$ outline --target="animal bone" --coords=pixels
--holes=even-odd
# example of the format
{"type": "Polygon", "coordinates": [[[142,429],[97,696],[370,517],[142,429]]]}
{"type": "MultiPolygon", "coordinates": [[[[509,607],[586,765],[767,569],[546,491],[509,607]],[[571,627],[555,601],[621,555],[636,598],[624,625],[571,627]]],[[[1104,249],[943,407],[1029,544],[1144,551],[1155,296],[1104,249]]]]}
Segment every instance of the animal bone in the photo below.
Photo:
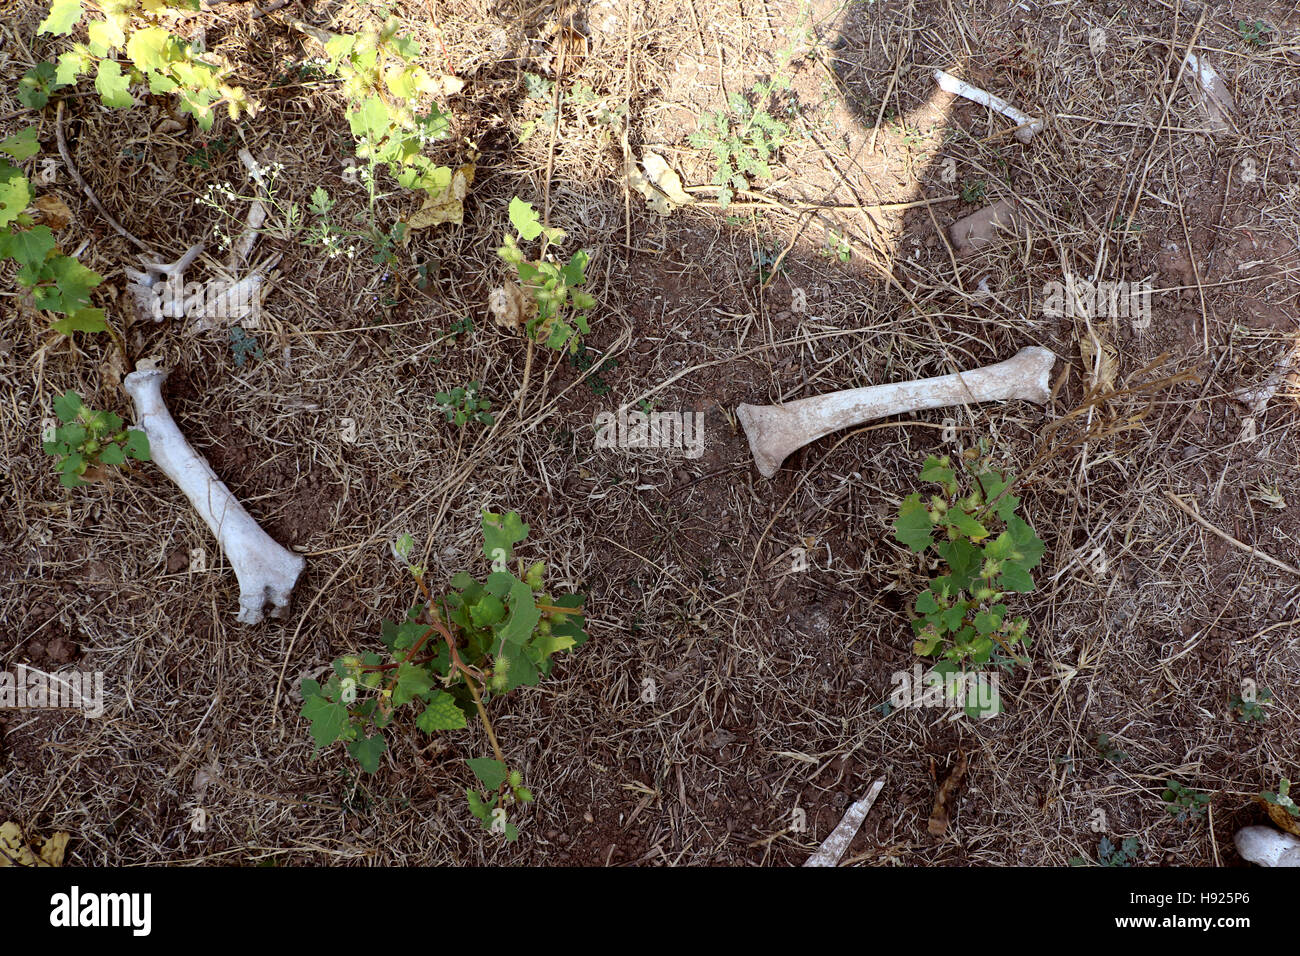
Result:
{"type": "Polygon", "coordinates": [[[951,75],[941,70],[935,70],[934,76],[941,89],[984,106],[1000,113],[1016,123],[1018,127],[1014,134],[1017,139],[1023,143],[1029,143],[1035,134],[1044,128],[1043,120],[1034,118],[1015,108],[1002,99],[951,75]]]}
{"type": "Polygon", "coordinates": [[[158,369],[138,369],[124,378],[123,386],[135,404],[138,426],[148,436],[152,460],[184,493],[217,538],[237,576],[240,588],[238,621],[247,624],[261,623],[265,604],[271,603],[273,617],[282,617],[287,612],[290,595],[305,566],[305,559],[288,551],[266,534],[215,474],[207,461],[190,446],[170,415],[161,395],[161,387],[168,373],[158,369]]]}
{"type": "Polygon", "coordinates": [[[1019,234],[1024,232],[1025,219],[1012,200],[1004,199],[979,210],[955,222],[949,227],[948,234],[958,256],[963,257],[970,255],[998,238],[1000,229],[1019,234]]]}
{"type": "Polygon", "coordinates": [[[1056,358],[1048,348],[1027,346],[1010,359],[979,369],[919,380],[838,391],[777,406],[739,405],[736,413],[746,433],[759,472],[770,479],[787,456],[799,448],[837,430],[892,415],[973,402],[1023,399],[1043,405],[1049,397],[1049,375],[1056,358]]]}
{"type": "Polygon", "coordinates": [[[850,806],[837,826],[821,845],[804,863],[805,867],[835,867],[860,829],[864,820],[884,785],[886,781],[882,778],[875,781],[863,798],[850,806]]]}
{"type": "Polygon", "coordinates": [[[183,313],[184,296],[181,284],[184,272],[204,250],[204,243],[200,242],[191,247],[183,256],[173,263],[160,263],[142,262],[144,272],[128,267],[123,270],[128,278],[128,288],[134,298],[140,313],[156,322],[160,322],[165,318],[180,317],[183,313]],[[161,295],[154,288],[160,280],[173,285],[168,294],[161,295]]]}
{"type": "Polygon", "coordinates": [[[1235,128],[1234,115],[1237,109],[1236,105],[1223,80],[1209,61],[1188,51],[1185,60],[1185,65],[1198,83],[1201,103],[1205,110],[1210,127],[1216,133],[1230,132],[1235,128]]]}
{"type": "Polygon", "coordinates": [[[1244,858],[1265,867],[1300,867],[1300,838],[1265,826],[1250,826],[1237,831],[1233,838],[1239,853],[1244,858]]]}

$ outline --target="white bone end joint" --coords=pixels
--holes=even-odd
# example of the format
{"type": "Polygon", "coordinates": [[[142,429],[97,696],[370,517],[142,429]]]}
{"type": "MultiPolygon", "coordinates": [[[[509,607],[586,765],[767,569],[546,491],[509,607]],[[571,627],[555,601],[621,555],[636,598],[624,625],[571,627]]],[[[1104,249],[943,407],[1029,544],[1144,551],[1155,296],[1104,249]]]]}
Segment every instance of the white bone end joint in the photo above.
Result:
{"type": "Polygon", "coordinates": [[[206,459],[193,449],[180,431],[162,400],[161,387],[168,373],[154,368],[134,371],[124,379],[123,386],[134,402],[138,426],[149,439],[151,459],[183,492],[217,538],[235,573],[240,587],[238,622],[246,624],[259,624],[269,603],[272,617],[282,617],[287,613],[292,590],[305,567],[305,559],[280,546],[262,529],[215,474],[206,459]]]}

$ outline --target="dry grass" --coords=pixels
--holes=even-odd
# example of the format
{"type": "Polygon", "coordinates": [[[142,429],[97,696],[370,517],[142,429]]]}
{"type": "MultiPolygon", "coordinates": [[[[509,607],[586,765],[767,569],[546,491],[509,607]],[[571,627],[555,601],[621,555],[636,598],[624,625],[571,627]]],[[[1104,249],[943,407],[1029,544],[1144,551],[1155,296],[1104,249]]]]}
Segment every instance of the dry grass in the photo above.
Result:
{"type": "MultiPolygon", "coordinates": [[[[769,865],[799,863],[876,776],[888,781],[849,857],[870,864],[1058,864],[1096,851],[1098,809],[1112,838],[1139,837],[1139,864],[1235,862],[1231,832],[1262,815],[1249,798],[1297,775],[1300,583],[1189,519],[1166,496],[1183,495],[1213,526],[1291,565],[1300,563],[1295,395],[1279,394],[1246,442],[1233,390],[1263,380],[1296,334],[1300,160],[1292,117],[1300,97],[1299,22],[1279,3],[1249,12],[1282,30],[1263,50],[1244,45],[1226,4],[1208,8],[1196,44],[1231,79],[1240,132],[1211,138],[1187,85],[1173,80],[1203,8],[1162,2],[1016,7],[928,2],[758,7],[653,1],[593,8],[577,21],[588,40],[556,57],[553,7],[426,1],[398,6],[436,68],[465,78],[441,161],[481,153],[464,226],[417,234],[391,271],[266,234],[258,250],[283,254],[258,336],[267,358],[237,368],[222,332],[187,336],[179,324],[130,326],[127,350],[175,369],[166,394],[181,428],[275,538],[309,556],[290,620],[247,630],[234,625],[235,582],[182,495],[153,468],[66,493],[35,439],[52,397],[67,388],[130,417],[103,341],[58,339],[9,291],[0,312],[0,623],[0,665],[104,670],[111,698],[105,718],[13,711],[0,718],[0,814],[36,831],[69,830],[76,863],[620,863],[769,865]],[[477,510],[516,508],[533,527],[525,556],[547,558],[558,581],[586,592],[593,640],[542,685],[498,703],[498,735],[540,798],[513,847],[490,840],[464,810],[465,758],[486,751],[475,730],[432,741],[400,722],[377,776],[361,779],[339,751],[314,760],[292,688],[346,650],[376,647],[380,619],[398,617],[414,597],[387,543],[405,531],[422,544],[431,582],[479,565],[477,510]],[[979,445],[1026,476],[1023,511],[1049,546],[1035,595],[1022,601],[1035,637],[1032,666],[1002,681],[1005,714],[981,723],[930,710],[882,711],[893,673],[913,666],[908,613],[922,570],[887,527],[925,454],[979,445]],[[1035,342],[1055,350],[1063,380],[1052,405],[957,408],[957,442],[943,447],[940,412],[810,445],[770,483],[757,477],[731,411],[739,401],[762,402],[985,364],[1035,342]],[[531,199],[591,255],[591,290],[600,302],[589,344],[613,392],[595,395],[592,374],[537,353],[521,400],[526,348],[487,317],[487,292],[504,274],[495,256],[511,195],[531,199]],[[712,178],[708,158],[685,142],[700,116],[778,68],[793,45],[794,134],[775,172],[724,212],[705,200],[661,221],[623,187],[625,164],[651,147],[696,185],[712,178]],[[706,412],[707,452],[697,461],[595,450],[593,414],[641,400],[706,412]],[[1063,274],[1157,280],[1151,328],[1043,317],[1041,289],[1063,274]],[[1033,224],[1028,236],[957,261],[942,229],[973,208],[954,197],[979,180],[989,201],[1015,196],[1033,224]],[[1028,148],[983,110],[935,95],[932,69],[950,69],[1050,121],[1028,148]],[[453,429],[431,410],[437,390],[479,379],[500,413],[494,427],[453,429]],[[948,837],[925,834],[934,788],[962,751],[972,763],[948,837]],[[1115,390],[1090,405],[1080,341],[1107,336],[1118,358],[1115,390]],[[1159,800],[1167,778],[1216,794],[1209,823],[1174,823],[1159,800]],[[1265,725],[1234,723],[1226,704],[1246,677],[1272,689],[1277,701],[1265,725]],[[552,136],[545,98],[528,96],[525,72],[555,79],[570,100],[552,136]],[[757,251],[778,246],[785,269],[764,288],[752,270],[757,251]],[[828,228],[851,240],[847,265],[821,254],[828,228]],[[1092,744],[1105,732],[1129,759],[1108,762],[1092,744]],[[1106,55],[1089,52],[1088,28],[1107,29],[1106,55]],[[808,548],[810,571],[788,573],[794,547],[808,548]],[[186,557],[206,547],[210,570],[189,574],[186,557]],[[1278,486],[1288,506],[1273,511],[1258,491],[1278,486]],[[190,831],[194,805],[211,815],[207,832],[190,831]],[[1244,158],[1257,161],[1257,182],[1240,181],[1244,158]],[[474,330],[453,340],[447,330],[467,316],[474,330]]],[[[320,52],[281,22],[232,3],[195,18],[266,109],[245,127],[157,134],[163,103],[109,112],[88,95],[69,99],[69,137],[80,170],[125,226],[171,258],[220,224],[195,198],[214,182],[250,191],[236,148],[285,166],[277,202],[303,204],[321,183],[351,216],[365,198],[342,180],[351,142],[333,83],[285,69],[320,52]],[[201,138],[221,143],[206,169],[188,162],[201,138]]],[[[119,290],[132,255],[64,174],[53,188],[79,215],[61,239],[119,290]]],[[[34,120],[7,96],[23,72],[52,51],[32,41],[41,5],[24,2],[1,28],[0,133],[34,120]]],[[[290,6],[303,20],[347,32],[371,17],[363,3],[290,6]]],[[[381,222],[410,211],[414,197],[396,192],[379,204],[381,222]]],[[[126,322],[126,300],[108,291],[110,314],[126,322]]]]}

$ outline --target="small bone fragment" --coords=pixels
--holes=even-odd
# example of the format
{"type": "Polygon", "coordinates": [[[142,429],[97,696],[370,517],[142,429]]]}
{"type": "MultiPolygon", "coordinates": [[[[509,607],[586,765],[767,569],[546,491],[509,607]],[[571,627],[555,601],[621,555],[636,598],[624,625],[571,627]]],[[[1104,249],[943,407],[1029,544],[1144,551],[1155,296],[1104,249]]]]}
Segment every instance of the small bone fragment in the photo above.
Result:
{"type": "MultiPolygon", "coordinates": [[[[266,221],[266,209],[260,198],[255,198],[250,205],[246,219],[245,229],[233,244],[231,255],[227,263],[227,268],[233,271],[241,267],[247,260],[258,237],[258,231],[266,221]]],[[[239,157],[258,186],[264,191],[268,188],[260,166],[245,147],[238,151],[239,157]]]]}
{"type": "Polygon", "coordinates": [[[1056,358],[1050,350],[1037,346],[1024,348],[1008,360],[974,370],[913,381],[872,386],[829,393],[776,406],[739,405],[735,411],[745,431],[760,475],[773,477],[786,457],[805,445],[835,431],[892,415],[961,404],[1022,398],[1043,405],[1050,396],[1049,377],[1056,358]]]}
{"type": "Polygon", "coordinates": [[[1300,365],[1300,340],[1297,340],[1296,345],[1288,350],[1275,365],[1272,373],[1258,385],[1239,389],[1233,393],[1235,399],[1248,407],[1255,416],[1262,415],[1269,403],[1286,380],[1300,365]]]}
{"type": "Polygon", "coordinates": [[[1004,199],[983,208],[953,223],[949,228],[948,234],[957,254],[963,257],[970,255],[997,238],[999,230],[1007,230],[1018,234],[1023,230],[1024,218],[1019,213],[1013,201],[1009,199],[1004,199]]]}
{"type": "Polygon", "coordinates": [[[1234,837],[1235,846],[1242,857],[1263,867],[1300,867],[1300,838],[1274,829],[1267,826],[1250,826],[1237,831],[1234,837]]]}
{"type": "Polygon", "coordinates": [[[135,404],[138,426],[148,437],[152,460],[184,493],[217,538],[237,576],[240,588],[238,621],[247,624],[261,623],[265,604],[271,603],[273,617],[283,617],[287,611],[291,592],[305,567],[305,559],[283,548],[265,533],[213,471],[208,462],[189,445],[162,400],[161,387],[168,373],[158,369],[138,369],[125,377],[123,385],[135,404]]]}
{"type": "Polygon", "coordinates": [[[835,867],[856,835],[885,783],[883,778],[874,782],[864,797],[850,806],[835,829],[803,865],[807,867],[835,867]]]}
{"type": "Polygon", "coordinates": [[[1210,127],[1217,133],[1225,133],[1236,129],[1233,117],[1237,109],[1236,105],[1223,80],[1208,60],[1188,51],[1186,58],[1186,66],[1191,73],[1199,88],[1201,103],[1206,112],[1210,127]]]}
{"type": "Polygon", "coordinates": [[[1002,99],[951,75],[941,70],[936,70],[934,76],[939,86],[945,91],[962,97],[996,111],[1016,123],[1018,127],[1014,134],[1017,139],[1023,143],[1029,143],[1035,134],[1044,128],[1044,122],[1028,115],[1012,106],[1002,99]]]}

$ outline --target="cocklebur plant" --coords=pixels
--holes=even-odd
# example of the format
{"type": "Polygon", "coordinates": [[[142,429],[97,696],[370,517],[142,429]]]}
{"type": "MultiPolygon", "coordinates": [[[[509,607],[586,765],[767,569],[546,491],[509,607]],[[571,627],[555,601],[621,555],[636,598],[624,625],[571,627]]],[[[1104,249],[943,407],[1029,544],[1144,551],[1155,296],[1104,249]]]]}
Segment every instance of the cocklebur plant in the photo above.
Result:
{"type": "Polygon", "coordinates": [[[131,107],[135,102],[129,87],[146,83],[151,94],[175,94],[181,110],[191,114],[205,131],[213,126],[216,106],[224,105],[232,121],[244,113],[255,114],[258,105],[240,88],[226,83],[227,70],[214,55],[201,52],[194,45],[171,34],[163,23],[175,20],[181,11],[198,12],[200,0],[54,0],[49,13],[38,28],[38,34],[67,35],[85,17],[89,41],[75,44],[58,58],[57,65],[41,64],[27,76],[30,106],[41,109],[52,93],[94,70],[96,89],[104,106],[114,108],[131,107]],[[127,69],[124,73],[120,54],[124,54],[127,69]]]}
{"type": "Polygon", "coordinates": [[[893,536],[918,555],[933,551],[942,560],[944,572],[933,578],[915,601],[914,651],[921,656],[939,656],[957,666],[1010,660],[1024,664],[1022,652],[1030,644],[1025,618],[1013,618],[1003,600],[1008,594],[1031,592],[1035,587],[1030,571],[1039,563],[1046,549],[1029,524],[1015,513],[1021,499],[1009,493],[1012,482],[972,450],[960,458],[965,474],[961,479],[948,456],[927,458],[920,473],[921,481],[938,483],[942,493],[923,497],[919,492],[908,495],[901,504],[893,536]]]}
{"type": "Polygon", "coordinates": [[[490,306],[500,324],[523,327],[530,339],[557,351],[566,350],[575,354],[582,344],[580,336],[590,331],[587,311],[595,306],[595,298],[579,288],[586,282],[585,270],[590,258],[585,250],[578,250],[562,265],[548,259],[549,248],[563,240],[565,233],[560,228],[545,226],[532,205],[514,196],[509,207],[509,216],[520,240],[528,242],[541,238],[541,245],[537,259],[528,260],[515,237],[507,232],[497,254],[515,269],[519,282],[494,291],[490,306]]]}
{"type": "Polygon", "coordinates": [[[403,188],[424,190],[431,198],[446,193],[452,181],[453,169],[438,164],[421,152],[423,147],[448,135],[449,119],[433,98],[459,89],[459,81],[435,77],[417,63],[421,47],[415,39],[399,35],[400,23],[392,18],[379,27],[370,27],[355,35],[331,34],[324,40],[330,71],[342,79],[342,91],[349,101],[348,119],[351,131],[357,142],[357,155],[366,161],[371,171],[370,189],[373,197],[375,168],[383,164],[403,188]]]}
{"type": "Polygon", "coordinates": [[[122,420],[114,412],[89,410],[77,393],[70,390],[53,400],[53,407],[60,424],[43,437],[43,450],[57,458],[60,481],[66,488],[89,484],[86,478],[97,479],[104,476],[104,466],[124,466],[128,457],[143,461],[150,461],[149,442],[144,432],[137,429],[124,429],[122,420]]]}
{"type": "Polygon", "coordinates": [[[545,563],[511,565],[515,546],[526,538],[529,529],[515,512],[499,514],[482,511],[483,551],[492,568],[481,583],[466,571],[453,576],[445,593],[435,598],[426,584],[424,567],[409,563],[415,542],[405,534],[393,546],[394,554],[405,564],[424,600],[412,607],[402,621],[382,623],[381,640],[387,651],[347,655],[333,662],[334,673],[324,685],[311,679],[302,681],[302,716],[308,720],[317,751],[340,740],[367,773],[377,772],[386,744],[383,731],[393,723],[399,709],[409,705],[417,728],[426,734],[465,729],[468,716],[477,715],[491,747],[493,755],[466,760],[479,785],[465,790],[469,808],[484,827],[512,841],[518,837],[517,825],[508,819],[508,808],[533,801],[519,771],[510,767],[486,709],[491,700],[524,685],[534,686],[550,672],[555,654],[580,647],[587,641],[580,594],[551,595],[544,590],[545,563]]]}
{"type": "Polygon", "coordinates": [[[104,310],[90,306],[90,290],[103,282],[100,275],[59,250],[52,230],[48,225],[38,224],[32,214],[26,211],[33,202],[32,185],[19,167],[11,164],[9,159],[22,163],[40,152],[35,127],[30,127],[0,141],[0,257],[10,259],[20,266],[14,277],[18,284],[29,292],[36,308],[56,315],[49,327],[67,336],[75,332],[100,332],[108,329],[104,310]]]}

